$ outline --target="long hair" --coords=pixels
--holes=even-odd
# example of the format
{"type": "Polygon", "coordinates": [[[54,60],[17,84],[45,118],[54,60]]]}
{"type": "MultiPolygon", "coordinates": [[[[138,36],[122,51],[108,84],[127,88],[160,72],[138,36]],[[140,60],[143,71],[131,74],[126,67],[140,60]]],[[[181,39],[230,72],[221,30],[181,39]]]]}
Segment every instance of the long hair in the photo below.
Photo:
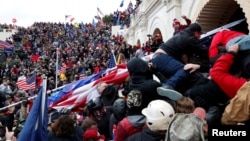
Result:
{"type": "Polygon", "coordinates": [[[72,136],[70,135],[74,134],[75,128],[75,121],[68,115],[61,115],[52,127],[52,130],[56,137],[57,136],[72,136]]]}

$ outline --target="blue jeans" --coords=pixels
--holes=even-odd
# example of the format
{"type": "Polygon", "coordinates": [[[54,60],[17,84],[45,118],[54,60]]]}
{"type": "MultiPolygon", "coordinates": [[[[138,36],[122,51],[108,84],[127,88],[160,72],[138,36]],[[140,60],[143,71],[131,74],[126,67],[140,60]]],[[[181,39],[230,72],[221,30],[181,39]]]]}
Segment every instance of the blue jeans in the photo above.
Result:
{"type": "Polygon", "coordinates": [[[166,84],[172,86],[174,88],[175,88],[180,85],[181,82],[185,79],[186,79],[189,74],[189,72],[184,70],[184,64],[183,64],[170,56],[165,54],[159,53],[161,54],[157,54],[157,56],[152,58],[152,63],[157,66],[158,70],[167,78],[169,78],[166,84]]]}

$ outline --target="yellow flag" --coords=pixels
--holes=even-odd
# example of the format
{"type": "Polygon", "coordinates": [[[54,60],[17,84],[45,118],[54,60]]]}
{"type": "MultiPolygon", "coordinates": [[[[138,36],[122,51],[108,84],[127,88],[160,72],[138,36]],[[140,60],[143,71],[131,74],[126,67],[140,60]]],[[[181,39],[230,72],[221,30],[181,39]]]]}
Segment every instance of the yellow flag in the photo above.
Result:
{"type": "Polygon", "coordinates": [[[74,23],[74,26],[77,28],[79,28],[79,23],[74,23]]]}

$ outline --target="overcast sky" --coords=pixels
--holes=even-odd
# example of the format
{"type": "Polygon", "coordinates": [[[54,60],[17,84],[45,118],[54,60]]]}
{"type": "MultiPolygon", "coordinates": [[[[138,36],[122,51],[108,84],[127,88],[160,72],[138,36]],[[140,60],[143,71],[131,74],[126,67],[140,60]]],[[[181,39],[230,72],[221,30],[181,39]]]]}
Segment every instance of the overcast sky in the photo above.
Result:
{"type": "Polygon", "coordinates": [[[124,0],[124,5],[121,9],[120,4],[122,0],[1,0],[0,17],[0,24],[8,23],[6,24],[12,24],[12,19],[14,18],[17,20],[16,25],[20,26],[24,26],[26,27],[32,25],[35,21],[52,22],[65,22],[65,15],[71,15],[76,19],[72,22],[78,22],[91,23],[93,18],[97,13],[97,6],[101,10],[104,15],[112,13],[117,10],[125,10],[127,7],[130,1],[135,5],[135,0],[124,0]]]}

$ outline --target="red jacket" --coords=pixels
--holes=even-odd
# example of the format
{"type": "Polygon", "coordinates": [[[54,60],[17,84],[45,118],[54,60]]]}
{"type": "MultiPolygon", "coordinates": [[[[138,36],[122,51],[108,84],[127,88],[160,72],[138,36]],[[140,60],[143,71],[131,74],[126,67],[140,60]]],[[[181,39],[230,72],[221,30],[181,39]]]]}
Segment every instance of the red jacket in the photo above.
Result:
{"type": "Polygon", "coordinates": [[[226,45],[228,42],[230,40],[236,37],[238,37],[246,34],[240,32],[228,30],[223,30],[219,32],[214,35],[212,41],[210,45],[209,52],[209,57],[210,59],[216,56],[217,54],[218,56],[218,44],[222,44],[222,46],[226,47],[226,45]]]}
{"type": "Polygon", "coordinates": [[[115,131],[114,132],[114,141],[124,141],[130,136],[138,132],[142,131],[142,130],[144,126],[139,127],[135,127],[128,119],[126,116],[124,119],[119,122],[117,126],[115,131]]]}
{"type": "Polygon", "coordinates": [[[40,87],[43,81],[43,80],[42,76],[36,76],[36,86],[39,87],[40,87]]]}
{"type": "Polygon", "coordinates": [[[65,63],[67,67],[71,69],[73,67],[72,62],[68,61],[65,62],[65,63]]]}
{"type": "Polygon", "coordinates": [[[210,75],[212,79],[225,93],[228,97],[232,99],[236,94],[239,89],[243,84],[247,82],[247,80],[246,79],[234,76],[228,72],[233,63],[234,59],[235,56],[231,54],[227,53],[226,54],[222,56],[216,61],[214,65],[210,71],[210,75]]]}

